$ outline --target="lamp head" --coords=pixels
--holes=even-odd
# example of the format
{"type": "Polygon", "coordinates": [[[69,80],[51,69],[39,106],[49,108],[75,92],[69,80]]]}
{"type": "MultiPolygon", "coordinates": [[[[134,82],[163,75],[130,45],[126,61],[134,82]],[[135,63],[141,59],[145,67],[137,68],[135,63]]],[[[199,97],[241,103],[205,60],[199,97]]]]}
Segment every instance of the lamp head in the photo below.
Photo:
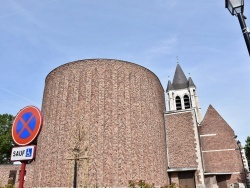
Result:
{"type": "Polygon", "coordinates": [[[241,147],[241,143],[238,139],[237,144],[240,149],[241,147]]]}
{"type": "Polygon", "coordinates": [[[75,156],[79,153],[79,149],[75,148],[74,147],[73,152],[75,156]]]}
{"type": "Polygon", "coordinates": [[[225,6],[229,11],[232,15],[236,15],[240,13],[243,13],[244,11],[244,0],[225,0],[225,6]]]}

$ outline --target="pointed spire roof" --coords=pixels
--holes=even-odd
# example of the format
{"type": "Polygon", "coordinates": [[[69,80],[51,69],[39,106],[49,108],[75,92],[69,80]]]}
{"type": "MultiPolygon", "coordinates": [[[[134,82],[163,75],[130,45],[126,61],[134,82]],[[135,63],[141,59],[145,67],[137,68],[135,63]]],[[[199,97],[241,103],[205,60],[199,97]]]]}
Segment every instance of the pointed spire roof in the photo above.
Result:
{"type": "Polygon", "coordinates": [[[196,89],[196,87],[191,77],[189,77],[188,82],[188,86],[191,87],[195,87],[196,89]]]}
{"type": "Polygon", "coordinates": [[[173,84],[172,84],[175,89],[181,89],[188,88],[188,81],[182,69],[178,63],[175,71],[174,79],[173,80],[173,84]]]}
{"type": "Polygon", "coordinates": [[[167,90],[165,91],[169,92],[167,91],[174,90],[174,87],[172,85],[170,80],[168,81],[167,90]]]}

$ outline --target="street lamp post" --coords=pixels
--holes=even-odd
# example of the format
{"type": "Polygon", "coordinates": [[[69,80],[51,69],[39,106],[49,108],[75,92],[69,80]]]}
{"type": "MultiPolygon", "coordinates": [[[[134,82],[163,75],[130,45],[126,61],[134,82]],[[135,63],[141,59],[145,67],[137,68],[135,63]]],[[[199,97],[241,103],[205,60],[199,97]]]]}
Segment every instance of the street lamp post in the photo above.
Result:
{"type": "Polygon", "coordinates": [[[75,148],[73,149],[74,157],[74,177],[73,184],[73,188],[76,188],[77,186],[77,164],[78,156],[77,156],[79,152],[79,149],[75,148]]]}
{"type": "MultiPolygon", "coordinates": [[[[72,158],[66,158],[66,160],[74,160],[74,169],[73,176],[74,174],[73,179],[73,188],[76,188],[77,186],[77,161],[83,160],[87,162],[88,162],[87,148],[86,150],[85,148],[85,155],[82,157],[79,156],[79,151],[81,151],[77,148],[72,149],[74,150],[71,149],[72,152],[73,150],[74,157],[72,158]]],[[[87,185],[86,177],[85,176],[86,172],[85,171],[87,170],[85,170],[87,166],[88,165],[84,163],[84,187],[88,186],[87,185]]]]}
{"type": "Polygon", "coordinates": [[[233,16],[236,15],[238,18],[242,31],[246,44],[249,54],[250,56],[250,34],[245,22],[246,17],[243,15],[244,9],[244,0],[225,0],[225,5],[226,7],[233,16]]]}

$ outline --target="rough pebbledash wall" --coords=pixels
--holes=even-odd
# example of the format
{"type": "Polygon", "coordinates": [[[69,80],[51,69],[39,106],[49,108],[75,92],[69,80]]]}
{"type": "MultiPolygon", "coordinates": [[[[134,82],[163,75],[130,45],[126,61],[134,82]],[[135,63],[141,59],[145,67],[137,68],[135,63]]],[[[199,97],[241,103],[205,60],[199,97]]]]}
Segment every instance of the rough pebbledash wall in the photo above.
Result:
{"type": "Polygon", "coordinates": [[[79,157],[87,156],[88,160],[78,160],[78,185],[119,186],[127,186],[129,180],[144,180],[160,185],[165,185],[168,181],[166,169],[167,163],[163,111],[165,112],[164,91],[157,77],[150,71],[143,67],[127,62],[117,60],[100,59],[78,61],[66,64],[55,69],[47,76],[45,86],[42,110],[44,121],[42,130],[38,139],[37,154],[34,173],[33,187],[63,187],[72,186],[73,164],[73,160],[66,160],[74,158],[72,150],[76,147],[80,149],[79,157]]]}
{"type": "Polygon", "coordinates": [[[14,165],[10,164],[12,165],[0,165],[0,186],[3,185],[1,186],[8,184],[9,175],[11,170],[16,171],[17,171],[15,185],[18,185],[18,178],[20,167],[20,165],[14,165]]]}
{"type": "MultiPolygon", "coordinates": [[[[9,164],[11,165],[0,165],[0,186],[6,185],[8,182],[10,171],[16,171],[16,174],[15,187],[18,187],[19,183],[19,172],[21,169],[21,165],[15,165],[9,164]]],[[[32,186],[32,182],[34,166],[34,162],[30,163],[32,164],[27,164],[26,167],[26,174],[24,183],[24,187],[27,188],[31,188],[32,186]]]]}

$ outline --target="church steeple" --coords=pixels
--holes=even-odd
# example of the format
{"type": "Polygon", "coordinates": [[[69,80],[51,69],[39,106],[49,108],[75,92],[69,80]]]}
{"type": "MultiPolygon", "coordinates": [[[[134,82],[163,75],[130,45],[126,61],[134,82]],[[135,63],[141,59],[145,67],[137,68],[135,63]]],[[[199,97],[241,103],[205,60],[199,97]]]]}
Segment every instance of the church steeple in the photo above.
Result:
{"type": "Polygon", "coordinates": [[[167,91],[173,90],[174,90],[174,89],[173,85],[172,85],[170,80],[169,79],[166,91],[169,92],[167,91]]]}
{"type": "Polygon", "coordinates": [[[188,81],[188,85],[189,87],[193,87],[196,88],[196,87],[191,77],[189,77],[188,81]]]}
{"type": "Polygon", "coordinates": [[[188,81],[182,69],[178,63],[177,65],[173,81],[173,87],[176,89],[183,89],[188,87],[188,81]]]}
{"type": "Polygon", "coordinates": [[[179,64],[177,64],[172,84],[170,80],[169,79],[166,91],[168,95],[168,103],[169,111],[177,111],[182,110],[195,109],[197,116],[198,122],[200,122],[202,117],[201,116],[201,110],[199,104],[198,96],[196,94],[196,87],[191,77],[187,78],[179,64]]]}

